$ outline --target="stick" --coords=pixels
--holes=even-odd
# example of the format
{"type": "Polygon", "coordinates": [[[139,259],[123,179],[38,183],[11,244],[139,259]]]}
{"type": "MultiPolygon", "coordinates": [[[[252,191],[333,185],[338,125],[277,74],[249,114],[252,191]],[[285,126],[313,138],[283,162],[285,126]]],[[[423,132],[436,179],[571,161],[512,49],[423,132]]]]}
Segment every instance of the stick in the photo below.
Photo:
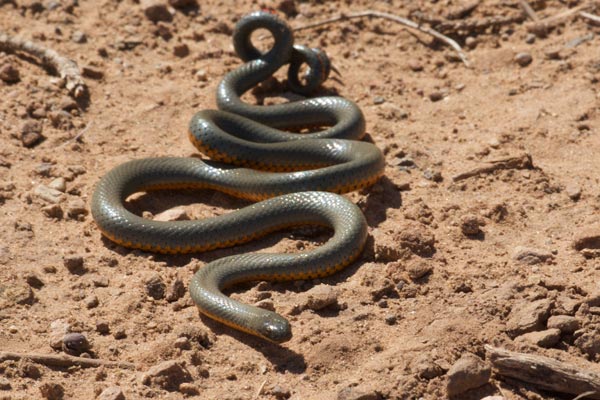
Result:
{"type": "Polygon", "coordinates": [[[533,9],[530,5],[526,0],[519,0],[520,5],[523,9],[526,14],[534,21],[539,21],[539,18],[533,9]]]}
{"type": "Polygon", "coordinates": [[[578,13],[580,14],[579,15],[595,23],[600,25],[600,16],[595,15],[587,12],[582,11],[578,13]]]}
{"type": "Polygon", "coordinates": [[[91,127],[93,125],[93,121],[90,121],[77,135],[72,138],[69,139],[63,143],[62,143],[60,147],[66,146],[68,144],[72,142],[78,141],[91,127]]]}
{"type": "Polygon", "coordinates": [[[59,367],[70,367],[74,366],[87,367],[102,367],[100,366],[128,369],[134,369],[136,368],[135,364],[124,362],[78,357],[66,355],[43,354],[35,353],[26,353],[0,352],[0,362],[7,360],[13,360],[17,361],[23,359],[30,360],[34,362],[48,366],[59,367]]]}
{"type": "Polygon", "coordinates": [[[55,51],[35,43],[18,37],[14,37],[0,31],[0,50],[15,52],[24,52],[34,56],[41,60],[42,64],[46,67],[55,69],[59,75],[64,81],[67,89],[74,98],[79,98],[83,96],[87,93],[87,87],[81,76],[79,69],[75,61],[64,57],[60,55],[55,51]]]}
{"type": "Polygon", "coordinates": [[[263,390],[267,382],[266,378],[259,387],[256,393],[255,394],[254,399],[258,399],[263,392],[263,390]]]}
{"type": "Polygon", "coordinates": [[[592,372],[585,371],[573,365],[546,357],[514,352],[486,345],[487,355],[496,374],[530,383],[542,389],[562,393],[578,395],[586,394],[591,399],[600,399],[600,376],[592,372]]]}
{"type": "Polygon", "coordinates": [[[453,48],[458,54],[463,63],[468,67],[470,66],[467,57],[458,43],[452,39],[430,28],[422,26],[408,19],[392,14],[370,10],[348,14],[344,14],[321,21],[293,28],[294,31],[299,31],[314,28],[341,21],[366,17],[373,18],[381,18],[390,20],[410,28],[429,35],[444,42],[453,48]]]}
{"type": "Polygon", "coordinates": [[[532,157],[527,153],[515,157],[511,157],[490,161],[487,165],[475,168],[475,169],[455,175],[452,179],[455,182],[479,175],[493,172],[497,170],[506,169],[529,169],[533,168],[532,157]]]}
{"type": "Polygon", "coordinates": [[[577,14],[581,14],[582,11],[590,7],[590,4],[583,4],[558,14],[549,17],[544,19],[539,20],[533,23],[527,28],[529,32],[536,33],[544,33],[548,31],[548,29],[552,28],[560,23],[565,19],[573,16],[577,14]]]}

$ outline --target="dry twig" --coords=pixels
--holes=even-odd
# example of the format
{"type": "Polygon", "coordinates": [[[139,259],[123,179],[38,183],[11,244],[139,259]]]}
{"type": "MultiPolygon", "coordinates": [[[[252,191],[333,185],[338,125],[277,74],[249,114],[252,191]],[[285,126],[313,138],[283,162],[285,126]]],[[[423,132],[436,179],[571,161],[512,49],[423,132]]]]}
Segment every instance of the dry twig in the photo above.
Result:
{"type": "Polygon", "coordinates": [[[87,358],[63,355],[28,353],[0,352],[0,362],[7,360],[13,360],[17,361],[23,359],[48,366],[57,367],[71,367],[75,366],[86,367],[102,367],[100,366],[128,369],[134,369],[136,368],[135,364],[124,362],[87,358]]]}
{"type": "Polygon", "coordinates": [[[528,0],[519,0],[519,3],[522,8],[527,15],[534,21],[538,21],[540,19],[539,18],[533,9],[527,1],[528,0]]]}
{"type": "Polygon", "coordinates": [[[583,11],[579,12],[579,15],[591,21],[595,24],[600,25],[600,16],[583,11]]]}
{"type": "Polygon", "coordinates": [[[14,52],[23,52],[34,56],[39,59],[45,67],[52,68],[56,70],[60,77],[64,80],[66,88],[74,98],[80,98],[87,93],[87,87],[81,76],[80,71],[75,61],[64,57],[53,50],[42,46],[36,43],[17,37],[11,36],[4,32],[0,32],[0,50],[14,52]]]}
{"type": "Polygon", "coordinates": [[[455,182],[476,176],[493,172],[497,170],[508,169],[529,169],[533,168],[532,157],[527,153],[523,153],[522,155],[489,161],[487,165],[481,166],[466,172],[456,175],[451,179],[455,182]]]}
{"type": "Polygon", "coordinates": [[[555,15],[536,21],[529,26],[528,27],[528,31],[536,34],[539,36],[545,35],[547,31],[553,28],[557,25],[563,22],[567,19],[576,15],[581,15],[581,12],[591,7],[591,5],[585,3],[578,6],[555,15]]]}
{"type": "Polygon", "coordinates": [[[429,35],[451,46],[458,54],[463,63],[469,68],[469,63],[465,53],[457,42],[431,28],[425,27],[415,22],[403,17],[387,13],[371,10],[367,10],[365,11],[348,14],[340,14],[339,16],[297,27],[292,30],[297,31],[304,30],[322,26],[336,22],[367,17],[372,18],[381,18],[390,20],[410,28],[429,35]]]}
{"type": "Polygon", "coordinates": [[[579,368],[573,365],[546,357],[514,352],[486,345],[485,347],[489,359],[496,374],[530,383],[542,389],[562,393],[578,395],[579,399],[584,393],[591,399],[600,399],[600,375],[579,368]]]}

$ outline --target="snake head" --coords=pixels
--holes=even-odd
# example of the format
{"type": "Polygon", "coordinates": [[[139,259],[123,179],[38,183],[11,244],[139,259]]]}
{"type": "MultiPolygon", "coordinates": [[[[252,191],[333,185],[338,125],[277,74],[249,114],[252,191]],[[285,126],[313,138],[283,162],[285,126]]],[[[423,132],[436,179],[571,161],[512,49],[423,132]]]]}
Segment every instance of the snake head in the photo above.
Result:
{"type": "Polygon", "coordinates": [[[292,336],[291,327],[288,321],[284,318],[274,313],[268,313],[263,320],[258,330],[260,336],[270,341],[277,343],[282,343],[290,340],[292,336]]]}

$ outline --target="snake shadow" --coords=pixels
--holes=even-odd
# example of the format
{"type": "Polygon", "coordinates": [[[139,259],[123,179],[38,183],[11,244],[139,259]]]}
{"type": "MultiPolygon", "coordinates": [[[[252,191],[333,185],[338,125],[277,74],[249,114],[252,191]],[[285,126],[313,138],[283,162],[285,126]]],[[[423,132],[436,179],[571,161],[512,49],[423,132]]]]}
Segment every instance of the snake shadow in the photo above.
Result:
{"type": "Polygon", "coordinates": [[[287,372],[295,374],[301,374],[305,372],[307,367],[306,361],[303,355],[296,352],[279,344],[270,342],[237,330],[216,321],[198,312],[200,320],[217,336],[224,335],[231,336],[236,340],[262,353],[264,356],[275,368],[279,373],[287,372]]]}

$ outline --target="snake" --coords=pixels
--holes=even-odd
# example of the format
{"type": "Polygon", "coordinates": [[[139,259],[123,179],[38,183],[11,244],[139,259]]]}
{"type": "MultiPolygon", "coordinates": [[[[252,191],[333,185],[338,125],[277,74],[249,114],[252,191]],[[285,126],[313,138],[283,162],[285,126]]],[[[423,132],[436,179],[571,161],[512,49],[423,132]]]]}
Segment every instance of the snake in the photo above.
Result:
{"type": "Polygon", "coordinates": [[[110,240],[125,247],[160,253],[194,253],[238,245],[277,231],[306,225],[326,227],[334,232],[329,240],[317,248],[289,254],[248,253],[229,256],[209,262],[195,272],[189,285],[190,295],[200,312],[219,322],[275,343],[284,343],[292,338],[290,321],[276,312],[237,301],[224,294],[225,289],[242,282],[304,280],[328,276],[352,263],[361,253],[368,235],[368,224],[360,208],[341,194],[372,185],[384,174],[383,154],[374,144],[360,140],[365,134],[365,117],[354,102],[338,96],[309,97],[329,75],[331,63],[324,51],[294,44],[292,28],[271,12],[257,11],[240,18],[233,32],[234,49],[244,63],[226,74],[217,87],[217,110],[198,111],[189,122],[188,136],[195,147],[210,158],[184,157],[156,157],[131,160],[115,167],[103,176],[96,185],[91,202],[92,215],[101,233],[110,240]],[[210,189],[252,201],[250,205],[223,215],[198,220],[156,221],[141,217],[127,209],[127,198],[135,193],[169,189],[210,189]],[[303,99],[268,106],[248,104],[240,99],[244,93],[270,77],[284,65],[288,65],[288,86],[303,99]],[[251,35],[259,29],[266,29],[273,37],[272,47],[263,53],[252,44],[251,35]],[[300,76],[304,64],[306,72],[300,76]]]}

